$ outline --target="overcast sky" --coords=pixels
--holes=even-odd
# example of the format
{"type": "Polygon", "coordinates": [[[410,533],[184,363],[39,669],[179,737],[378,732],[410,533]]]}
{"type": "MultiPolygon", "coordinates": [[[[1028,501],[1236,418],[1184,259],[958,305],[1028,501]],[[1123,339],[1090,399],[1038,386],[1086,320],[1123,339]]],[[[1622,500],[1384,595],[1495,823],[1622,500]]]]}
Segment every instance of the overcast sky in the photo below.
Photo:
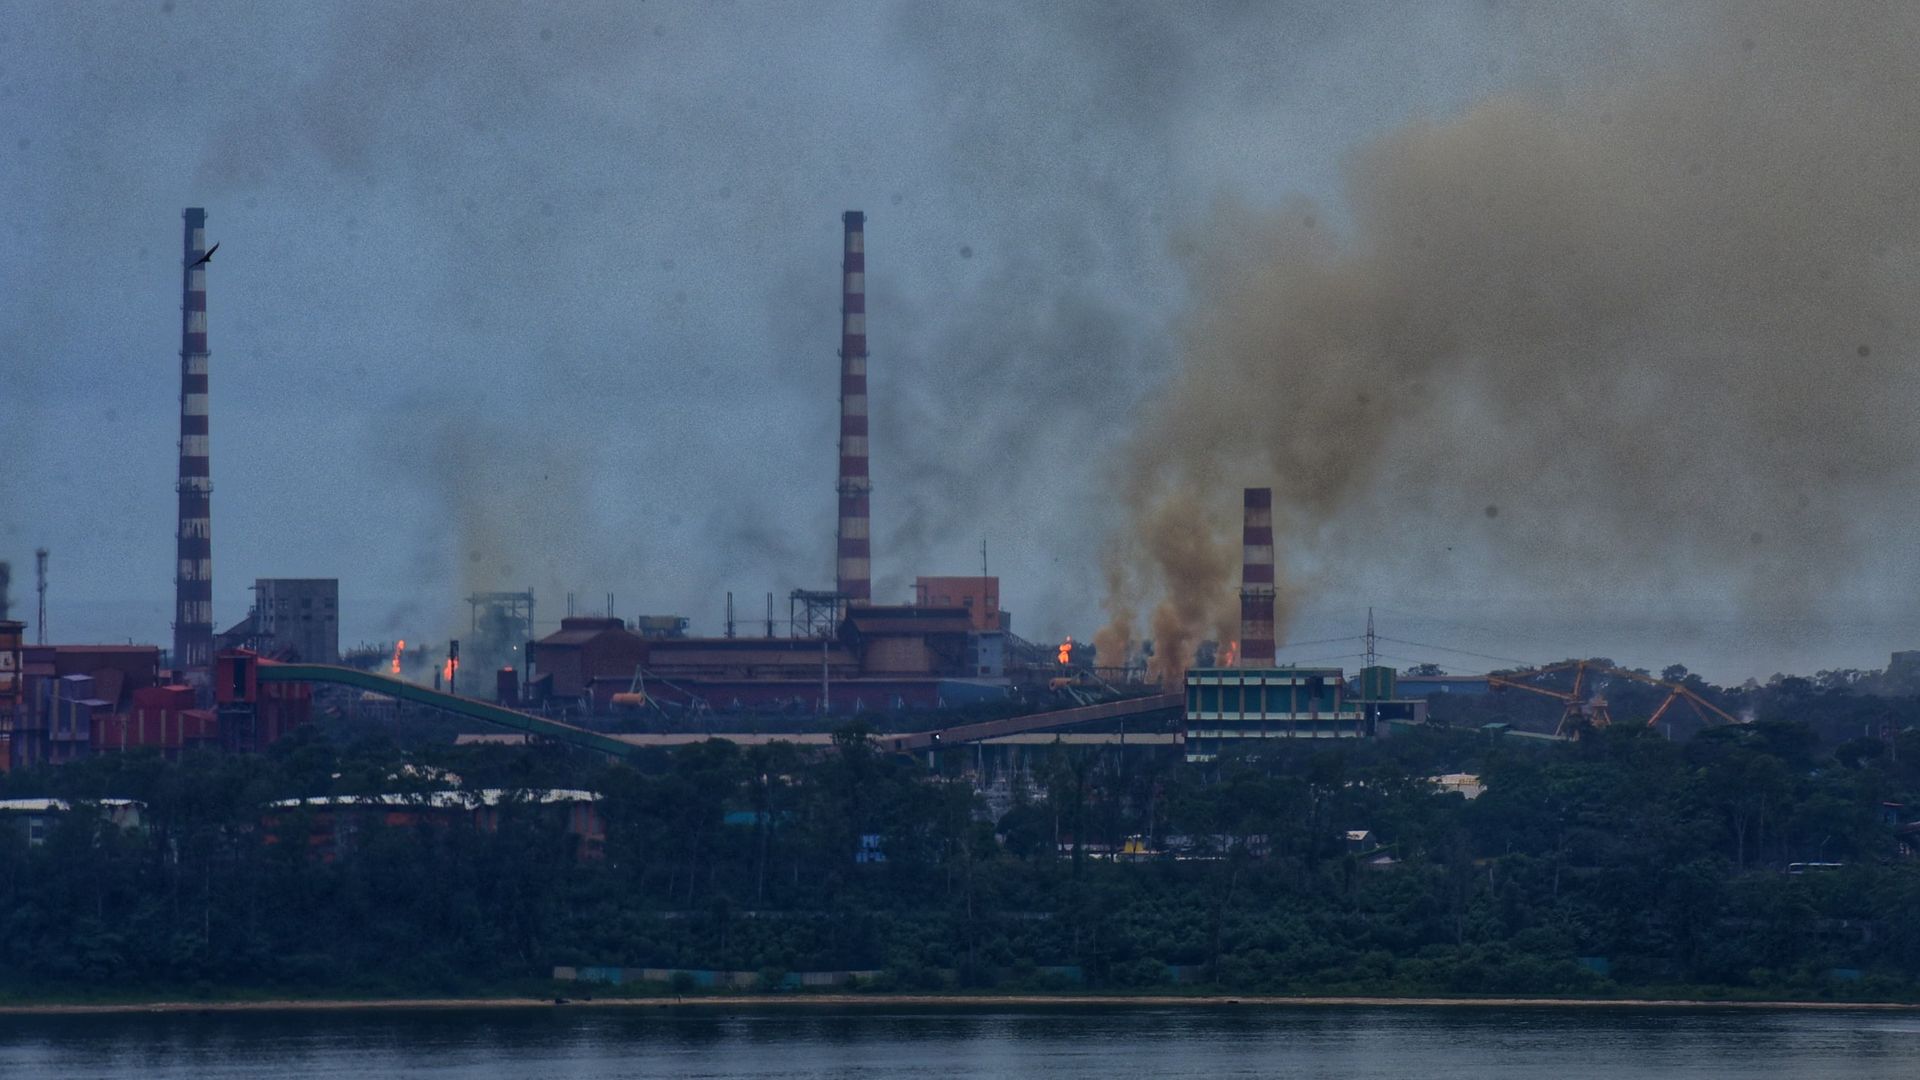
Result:
{"type": "MultiPolygon", "coordinates": [[[[718,632],[726,589],[753,616],[770,592],[832,585],[840,212],[867,216],[876,600],[908,600],[914,574],[977,574],[982,540],[1018,632],[1044,641],[1098,627],[1120,448],[1180,361],[1176,321],[1192,300],[1176,249],[1222,199],[1265,208],[1305,195],[1341,218],[1341,175],[1360,148],[1414,121],[1442,122],[1502,93],[1549,100],[1636,78],[1718,27],[1698,14],[1630,4],[982,3],[262,4],[153,0],[141,3],[0,3],[0,191],[6,203],[0,298],[0,556],[15,563],[15,608],[30,599],[32,548],[52,549],[51,637],[167,642],[172,592],[181,208],[204,205],[219,251],[209,275],[216,621],[243,617],[254,577],[340,577],[345,642],[442,637],[464,625],[466,590],[535,588],[547,623],[576,589],[584,607],[690,615],[697,631],[718,632]]],[[[1709,614],[1595,598],[1594,616],[1504,599],[1498,611],[1473,599],[1500,576],[1498,538],[1470,534],[1475,559],[1437,587],[1430,563],[1355,564],[1306,604],[1295,639],[1356,633],[1369,603],[1396,636],[1525,660],[1594,653],[1654,666],[1685,661],[1723,678],[1845,664],[1871,667],[1920,636],[1904,605],[1761,626],[1709,601],[1709,614]]],[[[1472,671],[1488,662],[1404,646],[1394,651],[1472,671]]],[[[1451,522],[1414,516],[1399,527],[1452,541],[1451,522]]]]}

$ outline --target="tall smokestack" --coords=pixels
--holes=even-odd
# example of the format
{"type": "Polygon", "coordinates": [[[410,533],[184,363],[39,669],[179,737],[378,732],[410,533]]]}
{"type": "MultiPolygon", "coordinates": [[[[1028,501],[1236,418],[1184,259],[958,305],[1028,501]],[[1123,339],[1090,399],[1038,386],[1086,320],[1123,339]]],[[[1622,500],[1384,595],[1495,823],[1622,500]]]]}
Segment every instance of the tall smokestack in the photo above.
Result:
{"type": "Polygon", "coordinates": [[[1243,561],[1241,600],[1241,638],[1238,663],[1242,667],[1273,667],[1276,651],[1274,620],[1275,604],[1275,580],[1270,488],[1249,488],[1244,490],[1243,561]]]}
{"type": "Polygon", "coordinates": [[[189,208],[184,211],[184,234],[179,465],[176,600],[173,652],[173,667],[185,671],[207,671],[211,666],[213,642],[208,401],[208,339],[206,287],[205,209],[189,208]]]}
{"type": "Polygon", "coordinates": [[[843,214],[844,228],[841,393],[841,419],[839,449],[837,564],[837,589],[851,606],[865,606],[871,601],[870,484],[868,449],[867,362],[864,274],[864,214],[856,210],[843,214]]]}
{"type": "Polygon", "coordinates": [[[36,548],[36,578],[37,610],[35,627],[36,631],[36,644],[46,644],[45,628],[46,622],[46,596],[48,584],[47,576],[49,553],[48,548],[36,548]]]}

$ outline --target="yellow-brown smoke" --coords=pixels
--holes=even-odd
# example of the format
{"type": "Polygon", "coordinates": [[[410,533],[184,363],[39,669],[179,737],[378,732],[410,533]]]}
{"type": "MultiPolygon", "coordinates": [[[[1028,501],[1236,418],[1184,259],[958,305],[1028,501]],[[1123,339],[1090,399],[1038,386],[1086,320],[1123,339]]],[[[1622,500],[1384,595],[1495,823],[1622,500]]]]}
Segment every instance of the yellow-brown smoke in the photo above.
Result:
{"type": "Polygon", "coordinates": [[[1542,598],[1573,587],[1646,596],[1687,581],[1774,613],[1810,606],[1886,541],[1875,516],[1917,466],[1911,415],[1920,398],[1914,342],[1920,257],[1920,84],[1911,74],[1920,6],[1730,4],[1718,25],[1662,74],[1552,98],[1516,92],[1382,136],[1350,160],[1339,205],[1222,203],[1181,249],[1193,299],[1180,329],[1181,363],[1125,459],[1129,520],[1112,547],[1106,641],[1129,639],[1146,604],[1161,675],[1183,668],[1201,638],[1233,636],[1240,488],[1271,484],[1280,591],[1275,629],[1283,642],[1304,566],[1418,557],[1461,536],[1490,552],[1505,582],[1542,598]]]}

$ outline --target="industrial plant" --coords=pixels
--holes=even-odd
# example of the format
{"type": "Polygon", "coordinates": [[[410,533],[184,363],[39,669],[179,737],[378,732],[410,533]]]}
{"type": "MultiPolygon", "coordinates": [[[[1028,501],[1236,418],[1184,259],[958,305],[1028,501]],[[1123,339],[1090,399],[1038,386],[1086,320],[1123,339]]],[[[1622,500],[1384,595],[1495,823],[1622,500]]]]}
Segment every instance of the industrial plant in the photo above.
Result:
{"type": "MultiPolygon", "coordinates": [[[[394,722],[425,708],[471,724],[474,739],[548,739],[613,755],[702,737],[817,741],[851,717],[873,721],[881,747],[929,759],[965,747],[982,781],[1017,773],[1031,754],[1059,744],[1099,745],[1121,752],[1177,753],[1196,763],[1266,740],[1375,738],[1426,719],[1428,685],[1402,682],[1373,656],[1370,626],[1363,666],[1351,677],[1340,667],[1278,664],[1272,490],[1245,488],[1238,641],[1204,642],[1196,658],[1163,658],[1174,682],[1149,677],[1144,655],[1102,656],[1075,639],[1044,645],[1020,637],[983,558],[980,575],[917,576],[911,603],[875,602],[872,455],[868,386],[866,217],[857,210],[842,215],[835,572],[832,589],[793,589],[781,619],[769,593],[764,617],[736,619],[731,593],[722,636],[693,636],[683,615],[616,616],[611,595],[604,612],[582,613],[570,594],[556,631],[540,633],[533,590],[472,593],[465,641],[380,643],[342,650],[340,579],[257,577],[249,612],[220,631],[214,613],[208,278],[212,260],[204,208],[183,214],[175,591],[172,647],[46,642],[47,551],[38,551],[33,642],[7,609],[8,568],[0,563],[0,769],[61,762],[141,748],[171,755],[202,747],[255,751],[321,715],[372,715],[394,722]]],[[[1593,722],[1592,696],[1532,685],[1523,671],[1493,681],[1558,696],[1593,722]]],[[[1687,690],[1684,700],[1705,720],[1731,719],[1687,690]]]]}

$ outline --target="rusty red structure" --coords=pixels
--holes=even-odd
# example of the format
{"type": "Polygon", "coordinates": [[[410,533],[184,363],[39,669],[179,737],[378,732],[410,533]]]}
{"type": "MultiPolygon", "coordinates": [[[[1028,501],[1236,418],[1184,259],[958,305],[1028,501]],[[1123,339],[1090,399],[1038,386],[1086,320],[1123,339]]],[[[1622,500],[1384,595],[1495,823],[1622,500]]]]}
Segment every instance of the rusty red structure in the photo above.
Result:
{"type": "Polygon", "coordinates": [[[1244,490],[1243,561],[1241,600],[1241,636],[1237,665],[1244,668],[1274,667],[1276,657],[1275,620],[1276,587],[1271,509],[1272,495],[1270,488],[1248,488],[1244,490]]]}
{"type": "Polygon", "coordinates": [[[837,590],[849,607],[871,603],[871,578],[869,432],[864,272],[864,213],[850,210],[843,215],[844,232],[839,459],[838,485],[837,590]]]}
{"type": "Polygon", "coordinates": [[[25,692],[24,663],[24,623],[0,618],[0,774],[11,770],[13,756],[12,751],[15,727],[21,718],[25,692]]]}
{"type": "Polygon", "coordinates": [[[201,207],[184,210],[184,231],[179,459],[177,489],[178,499],[176,588],[172,667],[204,680],[212,666],[214,637],[210,516],[211,492],[208,399],[208,371],[209,365],[206,275],[209,264],[205,236],[206,211],[201,207]]]}
{"type": "MultiPolygon", "coordinates": [[[[218,723],[216,733],[222,747],[233,753],[256,753],[311,720],[312,685],[304,682],[272,682],[261,677],[259,656],[247,650],[224,650],[217,655],[212,680],[218,723]]],[[[277,665],[291,668],[301,665],[277,665]]]]}

